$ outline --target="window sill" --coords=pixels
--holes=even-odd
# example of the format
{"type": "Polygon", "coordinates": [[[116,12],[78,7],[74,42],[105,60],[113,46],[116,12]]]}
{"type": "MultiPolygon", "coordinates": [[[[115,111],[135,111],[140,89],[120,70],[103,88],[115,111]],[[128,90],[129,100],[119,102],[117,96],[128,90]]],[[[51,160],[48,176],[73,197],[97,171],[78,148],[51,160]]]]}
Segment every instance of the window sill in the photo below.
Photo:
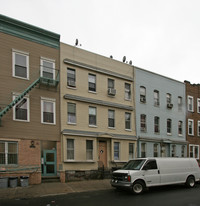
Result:
{"type": "Polygon", "coordinates": [[[117,129],[114,127],[108,127],[108,129],[115,130],[117,129]]]}
{"type": "Polygon", "coordinates": [[[88,93],[98,94],[97,93],[96,91],[92,91],[88,90],[88,93]]]}
{"type": "Polygon", "coordinates": [[[63,162],[68,163],[95,163],[95,161],[93,160],[66,160],[63,162]]]}
{"type": "Polygon", "coordinates": [[[132,132],[132,129],[125,129],[125,131],[130,132],[132,132]]]}
{"type": "Polygon", "coordinates": [[[18,122],[29,123],[31,121],[29,120],[23,120],[17,119],[13,119],[13,120],[18,122]]]}
{"type": "Polygon", "coordinates": [[[126,99],[125,97],[125,101],[131,101],[131,99],[126,99]]]}
{"type": "Polygon", "coordinates": [[[76,123],[67,122],[68,125],[71,125],[76,126],[78,124],[76,123]]]}
{"type": "Polygon", "coordinates": [[[68,89],[77,90],[77,89],[78,88],[74,87],[67,86],[68,89]]]}
{"type": "Polygon", "coordinates": [[[41,122],[42,124],[47,125],[54,125],[55,126],[57,124],[53,123],[41,122]]]}
{"type": "Polygon", "coordinates": [[[112,160],[111,163],[127,163],[127,161],[116,160],[112,160]]]}
{"type": "Polygon", "coordinates": [[[93,125],[89,125],[89,127],[93,128],[97,128],[99,126],[93,125]]]}
{"type": "Polygon", "coordinates": [[[13,75],[13,77],[18,79],[27,80],[29,81],[29,78],[27,78],[16,76],[13,75]]]}

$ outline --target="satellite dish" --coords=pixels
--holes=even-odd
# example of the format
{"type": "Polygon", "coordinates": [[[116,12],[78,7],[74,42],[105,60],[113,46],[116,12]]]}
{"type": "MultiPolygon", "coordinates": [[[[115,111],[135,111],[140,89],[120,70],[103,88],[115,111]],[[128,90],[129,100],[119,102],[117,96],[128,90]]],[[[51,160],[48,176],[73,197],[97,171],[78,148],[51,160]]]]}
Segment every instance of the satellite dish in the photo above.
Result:
{"type": "Polygon", "coordinates": [[[114,56],[110,55],[110,58],[113,59],[113,57],[114,56]]]}
{"type": "Polygon", "coordinates": [[[76,39],[75,44],[76,47],[78,44],[78,39],[76,39]]]}
{"type": "Polygon", "coordinates": [[[129,64],[132,65],[132,60],[131,61],[130,59],[129,64]]]}
{"type": "Polygon", "coordinates": [[[127,61],[126,60],[126,56],[123,57],[123,62],[127,61]]]}

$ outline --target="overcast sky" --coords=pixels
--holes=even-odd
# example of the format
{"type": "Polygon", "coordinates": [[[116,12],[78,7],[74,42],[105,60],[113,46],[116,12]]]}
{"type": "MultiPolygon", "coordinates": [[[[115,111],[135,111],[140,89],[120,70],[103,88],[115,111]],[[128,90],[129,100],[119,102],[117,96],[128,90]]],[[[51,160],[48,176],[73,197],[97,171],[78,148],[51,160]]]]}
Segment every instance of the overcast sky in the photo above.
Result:
{"type": "Polygon", "coordinates": [[[0,13],[2,14],[51,31],[61,35],[61,42],[75,46],[75,40],[79,38],[79,43],[82,45],[81,48],[110,58],[111,54],[115,60],[122,61],[124,55],[129,62],[131,59],[135,66],[181,81],[187,80],[193,83],[200,83],[200,0],[0,0],[0,13]]]}

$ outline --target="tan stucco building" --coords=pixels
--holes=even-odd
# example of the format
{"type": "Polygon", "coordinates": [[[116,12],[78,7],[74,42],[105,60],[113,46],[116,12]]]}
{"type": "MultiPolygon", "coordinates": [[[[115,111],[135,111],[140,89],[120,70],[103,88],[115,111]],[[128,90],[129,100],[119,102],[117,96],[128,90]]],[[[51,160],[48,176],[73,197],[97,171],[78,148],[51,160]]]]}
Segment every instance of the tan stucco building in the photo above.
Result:
{"type": "Polygon", "coordinates": [[[126,63],[121,62],[93,53],[84,50],[76,47],[61,43],[60,50],[60,57],[61,61],[60,66],[61,77],[60,81],[61,89],[60,87],[61,119],[61,131],[63,171],[66,171],[66,179],[75,178],[79,176],[95,176],[94,172],[100,170],[109,171],[114,167],[120,166],[136,155],[136,138],[135,125],[134,102],[133,71],[133,67],[126,63]]]}

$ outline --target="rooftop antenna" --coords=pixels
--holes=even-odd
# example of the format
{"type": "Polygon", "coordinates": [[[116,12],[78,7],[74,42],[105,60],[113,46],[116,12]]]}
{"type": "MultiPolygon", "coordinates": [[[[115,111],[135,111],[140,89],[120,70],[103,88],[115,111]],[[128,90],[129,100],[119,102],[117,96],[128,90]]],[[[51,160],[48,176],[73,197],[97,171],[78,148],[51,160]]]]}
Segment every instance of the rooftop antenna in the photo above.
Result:
{"type": "Polygon", "coordinates": [[[113,57],[114,56],[110,55],[110,58],[113,59],[113,57]]]}
{"type": "Polygon", "coordinates": [[[79,40],[77,39],[76,38],[75,45],[76,46],[81,46],[83,45],[79,44],[79,40]]]}
{"type": "Polygon", "coordinates": [[[132,60],[131,61],[130,59],[129,64],[132,65],[132,60]]]}
{"type": "Polygon", "coordinates": [[[127,61],[126,60],[126,56],[123,57],[123,62],[127,61]]]}

